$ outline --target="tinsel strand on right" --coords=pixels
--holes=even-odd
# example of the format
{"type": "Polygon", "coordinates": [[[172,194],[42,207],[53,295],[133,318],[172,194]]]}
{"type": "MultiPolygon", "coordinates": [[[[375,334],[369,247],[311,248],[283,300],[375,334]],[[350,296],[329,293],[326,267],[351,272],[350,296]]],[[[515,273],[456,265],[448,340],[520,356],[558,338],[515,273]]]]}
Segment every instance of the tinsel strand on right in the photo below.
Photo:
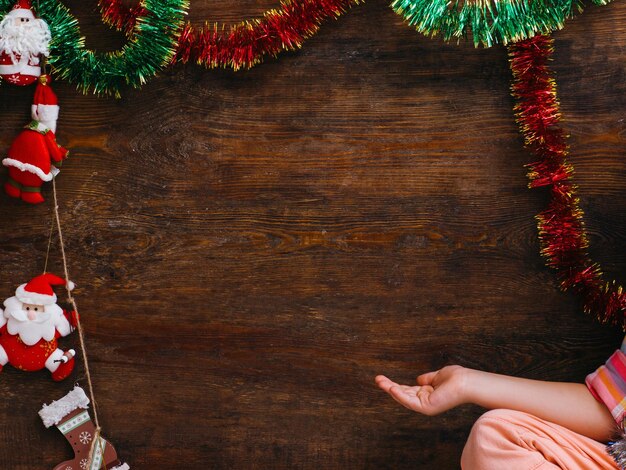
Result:
{"type": "Polygon", "coordinates": [[[568,147],[566,134],[560,126],[561,114],[556,92],[555,75],[548,66],[553,54],[553,38],[543,35],[538,36],[509,45],[510,66],[513,73],[512,94],[516,101],[514,111],[527,148],[534,154],[536,161],[529,165],[529,188],[546,187],[550,192],[550,201],[547,208],[537,216],[541,251],[549,266],[555,269],[562,289],[574,291],[581,296],[585,312],[595,317],[602,323],[617,325],[626,330],[624,314],[626,309],[626,297],[621,286],[614,282],[608,282],[603,279],[600,266],[591,260],[587,251],[589,244],[585,229],[576,186],[572,181],[573,167],[567,160],[568,147]]]}

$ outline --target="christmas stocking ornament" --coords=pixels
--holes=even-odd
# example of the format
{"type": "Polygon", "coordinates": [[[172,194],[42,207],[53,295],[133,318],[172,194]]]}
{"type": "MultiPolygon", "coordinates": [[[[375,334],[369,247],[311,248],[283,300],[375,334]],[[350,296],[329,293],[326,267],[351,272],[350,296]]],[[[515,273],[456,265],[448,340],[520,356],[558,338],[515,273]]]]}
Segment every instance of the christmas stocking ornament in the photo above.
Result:
{"type": "Polygon", "coordinates": [[[0,77],[9,83],[22,86],[34,83],[41,74],[40,55],[49,56],[49,43],[51,39],[51,35],[48,25],[44,20],[36,18],[31,8],[30,0],[18,0],[12,10],[6,14],[0,23],[0,77]]]}
{"type": "Polygon", "coordinates": [[[77,386],[62,398],[42,407],[39,414],[46,428],[55,425],[66,438],[74,450],[75,455],[73,459],[61,463],[55,466],[53,470],[129,470],[129,466],[118,459],[115,449],[108,441],[101,437],[94,444],[95,428],[88,411],[89,400],[82,388],[77,386]],[[91,464],[89,461],[91,452],[91,464]]]}
{"type": "Polygon", "coordinates": [[[68,151],[57,144],[55,134],[59,108],[57,98],[50,86],[50,76],[42,75],[39,79],[35,93],[34,101],[31,110],[32,121],[17,137],[9,149],[7,158],[2,160],[3,165],[8,167],[9,177],[4,186],[5,191],[10,197],[20,198],[25,202],[33,204],[44,202],[41,192],[42,183],[49,181],[59,173],[58,167],[62,165],[63,161],[68,155],[68,151]]]}

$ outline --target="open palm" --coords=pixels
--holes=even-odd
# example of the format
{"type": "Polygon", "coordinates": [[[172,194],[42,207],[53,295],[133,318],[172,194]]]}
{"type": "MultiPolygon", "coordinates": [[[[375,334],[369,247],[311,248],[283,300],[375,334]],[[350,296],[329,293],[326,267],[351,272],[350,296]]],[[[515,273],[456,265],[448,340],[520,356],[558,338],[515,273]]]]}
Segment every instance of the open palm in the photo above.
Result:
{"type": "Polygon", "coordinates": [[[463,366],[448,366],[439,370],[423,374],[417,377],[417,385],[413,386],[398,384],[382,375],[377,376],[375,380],[378,386],[398,402],[409,409],[430,416],[441,413],[466,402],[464,395],[465,375],[463,366]]]}

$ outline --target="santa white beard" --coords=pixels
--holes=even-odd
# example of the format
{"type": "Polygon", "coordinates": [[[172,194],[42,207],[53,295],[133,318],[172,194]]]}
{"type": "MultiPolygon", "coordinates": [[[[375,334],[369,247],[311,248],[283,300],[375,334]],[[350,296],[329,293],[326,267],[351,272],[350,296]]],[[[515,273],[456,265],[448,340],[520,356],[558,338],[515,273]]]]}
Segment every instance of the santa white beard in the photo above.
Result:
{"type": "Polygon", "coordinates": [[[4,315],[7,320],[7,328],[10,335],[19,335],[20,339],[27,345],[32,346],[42,339],[49,341],[55,337],[56,327],[57,323],[63,319],[63,311],[57,304],[47,305],[44,308],[44,312],[38,314],[35,320],[29,320],[26,312],[23,308],[23,303],[14,296],[4,301],[5,308],[4,315]]]}
{"type": "Polygon", "coordinates": [[[15,18],[8,14],[0,23],[0,51],[10,55],[15,63],[17,55],[26,57],[42,55],[49,56],[49,51],[48,47],[51,39],[51,34],[47,24],[43,19],[32,19],[27,22],[23,22],[15,23],[15,18]]]}

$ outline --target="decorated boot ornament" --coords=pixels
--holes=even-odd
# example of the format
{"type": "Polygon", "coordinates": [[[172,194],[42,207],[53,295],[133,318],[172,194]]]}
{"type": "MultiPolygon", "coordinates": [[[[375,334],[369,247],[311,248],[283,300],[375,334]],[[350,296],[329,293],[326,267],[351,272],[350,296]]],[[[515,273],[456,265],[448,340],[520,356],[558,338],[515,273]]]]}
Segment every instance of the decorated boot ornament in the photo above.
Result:
{"type": "Polygon", "coordinates": [[[99,436],[95,425],[92,421],[88,411],[89,399],[82,388],[77,386],[62,398],[42,407],[39,414],[46,428],[55,425],[66,438],[74,450],[74,458],[63,462],[55,466],[53,470],[129,470],[129,466],[118,459],[115,448],[105,439],[99,436]]]}
{"type": "Polygon", "coordinates": [[[9,83],[23,86],[33,84],[41,74],[40,56],[49,56],[49,44],[52,37],[47,23],[43,20],[35,17],[31,7],[30,0],[18,0],[11,11],[6,14],[0,23],[0,77],[9,83]]]}
{"type": "Polygon", "coordinates": [[[5,191],[10,197],[19,198],[28,203],[35,204],[45,202],[40,190],[43,182],[51,181],[59,172],[58,168],[68,156],[68,151],[57,144],[55,134],[59,108],[57,98],[50,85],[50,76],[44,74],[39,78],[31,111],[32,120],[16,138],[9,149],[7,158],[3,159],[2,164],[8,168],[9,177],[4,186],[5,191]]]}
{"type": "MultiPolygon", "coordinates": [[[[53,274],[47,273],[33,278],[30,282],[21,285],[16,289],[15,296],[9,298],[4,301],[5,310],[0,317],[0,372],[7,363],[18,369],[26,371],[36,371],[46,368],[51,372],[53,381],[60,381],[68,377],[74,368],[74,349],[65,350],[58,348],[57,339],[70,334],[76,327],[78,318],[75,312],[67,312],[56,304],[57,298],[51,286],[66,286],[65,280],[53,274]]],[[[74,284],[69,281],[68,286],[71,290],[74,284]]]]}

